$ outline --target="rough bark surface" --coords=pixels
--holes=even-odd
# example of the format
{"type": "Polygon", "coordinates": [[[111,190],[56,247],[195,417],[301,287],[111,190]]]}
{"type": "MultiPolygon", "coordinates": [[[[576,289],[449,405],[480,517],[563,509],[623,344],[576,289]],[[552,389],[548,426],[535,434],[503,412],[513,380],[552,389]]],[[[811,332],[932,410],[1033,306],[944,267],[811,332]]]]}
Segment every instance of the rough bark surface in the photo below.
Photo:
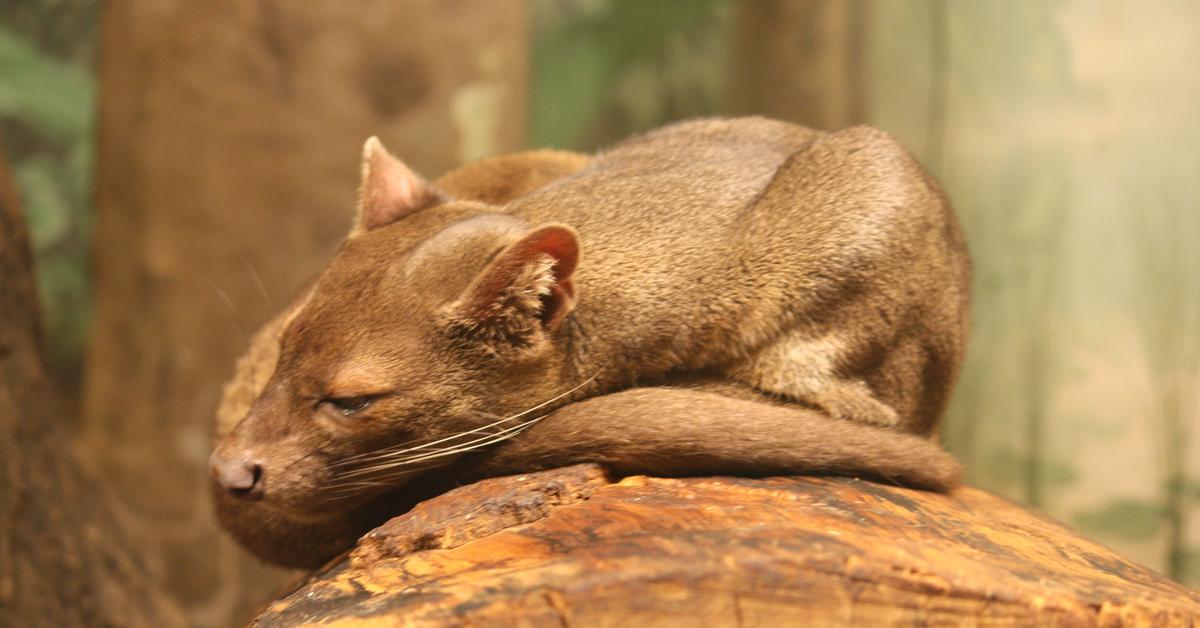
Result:
{"type": "Polygon", "coordinates": [[[980,622],[1013,625],[1191,626],[1200,621],[1200,592],[1189,590],[1010,502],[975,489],[963,488],[948,496],[841,478],[665,479],[637,476],[611,482],[597,466],[584,465],[535,474],[486,480],[434,498],[368,534],[350,555],[322,570],[292,594],[269,607],[256,621],[260,627],[328,623],[339,626],[374,625],[957,625],[980,622]]]}
{"type": "Polygon", "coordinates": [[[186,607],[190,623],[228,626],[269,600],[285,573],[258,566],[215,528],[205,487],[211,419],[220,388],[245,341],[238,329],[256,329],[324,265],[351,223],[362,142],[375,134],[418,171],[433,175],[469,159],[521,147],[525,137],[526,13],[524,0],[299,2],[261,0],[107,2],[102,16],[94,326],[86,368],[83,425],[89,464],[120,497],[160,584],[186,607]]]}
{"type": "Polygon", "coordinates": [[[32,266],[29,235],[4,163],[0,160],[0,625],[29,626],[121,625],[126,626],[159,626],[182,625],[182,617],[155,589],[146,576],[137,547],[125,534],[107,501],[108,494],[80,469],[73,455],[67,417],[47,373],[32,266]]]}
{"type": "Polygon", "coordinates": [[[736,20],[734,69],[731,75],[729,98],[731,110],[739,113],[764,115],[827,130],[837,130],[865,121],[866,87],[863,68],[866,4],[861,0],[757,0],[739,4],[736,20]]]}

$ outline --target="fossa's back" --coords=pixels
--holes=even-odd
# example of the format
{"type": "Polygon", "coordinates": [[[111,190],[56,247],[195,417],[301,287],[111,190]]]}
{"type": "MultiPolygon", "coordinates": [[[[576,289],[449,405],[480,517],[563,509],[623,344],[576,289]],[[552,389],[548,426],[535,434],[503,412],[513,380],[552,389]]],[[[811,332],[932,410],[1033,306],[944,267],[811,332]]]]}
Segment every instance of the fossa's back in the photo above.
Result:
{"type": "Polygon", "coordinates": [[[962,233],[941,192],[911,156],[884,132],[862,126],[830,134],[762,118],[683,122],[627,141],[596,157],[582,171],[510,204],[507,212],[532,224],[561,221],[579,231],[583,259],[574,277],[582,297],[573,317],[588,336],[589,354],[578,359],[614,388],[629,384],[623,374],[652,379],[680,371],[719,370],[763,392],[826,410],[831,416],[927,433],[935,428],[962,358],[968,319],[969,265],[962,233]]]}

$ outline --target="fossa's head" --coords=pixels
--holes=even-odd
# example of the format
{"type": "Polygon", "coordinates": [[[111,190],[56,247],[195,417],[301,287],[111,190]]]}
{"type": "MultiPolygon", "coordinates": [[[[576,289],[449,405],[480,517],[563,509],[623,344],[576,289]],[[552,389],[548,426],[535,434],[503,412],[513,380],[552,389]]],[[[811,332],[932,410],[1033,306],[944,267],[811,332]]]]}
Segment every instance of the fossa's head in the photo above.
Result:
{"type": "Polygon", "coordinates": [[[280,325],[278,365],[241,422],[219,441],[210,461],[213,478],[224,499],[260,502],[264,506],[318,519],[334,505],[356,504],[398,486],[419,473],[451,462],[462,451],[513,435],[533,414],[511,417],[513,408],[534,406],[548,397],[561,370],[555,339],[576,298],[572,275],[580,253],[575,231],[563,225],[530,225],[477,203],[454,201],[415,174],[372,139],[364,149],[363,181],[354,228],[328,268],[298,307],[280,325]]]}

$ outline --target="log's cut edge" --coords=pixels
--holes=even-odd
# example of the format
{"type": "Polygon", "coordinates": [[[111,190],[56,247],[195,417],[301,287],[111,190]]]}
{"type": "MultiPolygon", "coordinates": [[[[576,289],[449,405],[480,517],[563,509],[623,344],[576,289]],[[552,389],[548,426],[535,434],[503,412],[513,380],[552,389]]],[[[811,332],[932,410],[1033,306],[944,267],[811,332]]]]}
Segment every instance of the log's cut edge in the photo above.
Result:
{"type": "Polygon", "coordinates": [[[534,625],[656,623],[703,619],[705,625],[773,625],[781,622],[901,624],[984,620],[1075,625],[1194,625],[1200,622],[1200,595],[1004,499],[965,486],[949,496],[841,478],[712,478],[670,479],[635,476],[613,483],[597,466],[583,465],[539,473],[486,480],[430,500],[366,535],[349,558],[321,572],[299,590],[270,606],[256,621],[264,626],[316,623],[390,625],[497,623],[534,625]]]}

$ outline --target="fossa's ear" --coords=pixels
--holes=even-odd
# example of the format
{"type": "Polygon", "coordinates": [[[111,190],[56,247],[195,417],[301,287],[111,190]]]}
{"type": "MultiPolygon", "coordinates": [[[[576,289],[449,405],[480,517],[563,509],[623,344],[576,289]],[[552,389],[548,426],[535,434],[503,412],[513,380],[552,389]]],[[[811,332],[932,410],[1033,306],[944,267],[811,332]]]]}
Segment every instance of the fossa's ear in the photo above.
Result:
{"type": "Polygon", "coordinates": [[[552,329],[570,313],[575,303],[576,293],[572,276],[579,260],[579,246],[577,233],[569,226],[553,224],[534,229],[500,252],[468,287],[461,298],[452,306],[456,323],[476,339],[489,343],[498,341],[519,344],[529,344],[535,334],[552,329]]]}
{"type": "Polygon", "coordinates": [[[377,137],[371,137],[364,143],[362,161],[362,173],[356,219],[351,236],[393,223],[418,210],[447,201],[447,197],[439,190],[408,167],[386,149],[377,137]]]}

